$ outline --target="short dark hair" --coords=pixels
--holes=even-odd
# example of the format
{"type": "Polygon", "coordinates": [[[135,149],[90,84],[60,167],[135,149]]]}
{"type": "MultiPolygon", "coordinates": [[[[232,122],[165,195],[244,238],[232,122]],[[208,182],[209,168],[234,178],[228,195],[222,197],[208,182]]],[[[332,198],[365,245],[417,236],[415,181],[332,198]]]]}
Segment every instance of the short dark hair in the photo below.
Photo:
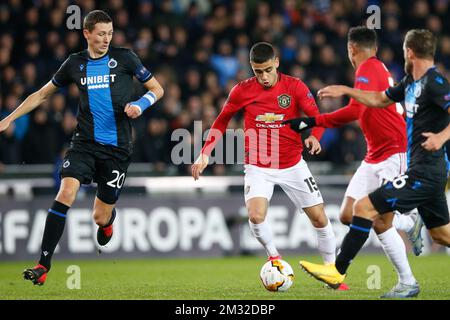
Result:
{"type": "Polygon", "coordinates": [[[410,48],[415,54],[418,58],[429,59],[433,59],[436,51],[437,42],[436,38],[432,32],[428,30],[424,29],[413,29],[408,31],[405,37],[404,43],[406,48],[410,48]]]}
{"type": "Polygon", "coordinates": [[[270,43],[264,42],[258,42],[251,47],[250,52],[250,61],[256,63],[263,63],[271,59],[275,58],[275,51],[273,47],[270,43]]]}
{"type": "Polygon", "coordinates": [[[356,26],[358,27],[353,27],[349,29],[348,36],[348,42],[350,42],[354,43],[358,46],[365,48],[371,49],[376,47],[377,45],[377,34],[375,30],[362,26],[356,26]]]}
{"type": "Polygon", "coordinates": [[[96,24],[99,23],[108,23],[112,22],[112,20],[109,15],[105,12],[101,10],[93,10],[86,15],[83,21],[83,29],[87,29],[90,32],[94,29],[96,24]]]}

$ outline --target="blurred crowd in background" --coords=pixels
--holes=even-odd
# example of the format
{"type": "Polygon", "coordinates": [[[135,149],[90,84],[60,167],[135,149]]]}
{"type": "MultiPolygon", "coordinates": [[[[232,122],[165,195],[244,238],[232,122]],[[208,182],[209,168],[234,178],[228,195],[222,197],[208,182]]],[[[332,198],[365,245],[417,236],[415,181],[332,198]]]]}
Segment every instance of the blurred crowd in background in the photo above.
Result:
{"type": "MultiPolygon", "coordinates": [[[[365,9],[370,5],[378,5],[381,10],[378,57],[383,61],[397,82],[404,75],[402,44],[404,34],[411,28],[429,28],[438,38],[437,66],[450,80],[450,0],[371,1],[359,0],[282,0],[276,1],[236,0],[141,0],[135,1],[113,0],[104,1],[8,0],[0,3],[0,118],[12,112],[28,95],[47,83],[68,55],[86,49],[86,43],[80,30],[68,30],[66,23],[68,5],[75,4],[80,7],[83,15],[94,9],[102,9],[109,13],[114,22],[113,46],[132,48],[165,89],[165,97],[134,122],[134,162],[152,163],[155,173],[164,174],[175,167],[171,164],[171,151],[176,141],[170,141],[173,130],[181,128],[194,132],[194,121],[202,121],[202,130],[210,128],[221,109],[229,91],[237,82],[253,76],[249,63],[249,49],[255,42],[266,41],[275,45],[280,57],[280,71],[302,79],[314,94],[325,85],[338,83],[352,85],[354,71],[347,58],[347,33],[350,27],[364,24],[369,15],[365,9]]],[[[56,163],[64,153],[76,124],[78,88],[73,84],[54,95],[33,112],[17,120],[7,131],[0,135],[0,164],[31,164],[56,163]]],[[[344,165],[363,159],[366,149],[365,142],[358,125],[354,123],[339,129],[328,129],[321,140],[323,151],[319,156],[311,157],[305,153],[306,160],[325,161],[344,165]]],[[[328,100],[318,101],[321,112],[329,112],[345,105],[347,100],[328,100]]],[[[237,115],[230,123],[229,128],[243,128],[242,115],[237,115]]],[[[227,166],[215,165],[210,169],[213,174],[227,174],[227,166]]],[[[189,174],[189,165],[175,166],[177,174],[189,174]]],[[[143,87],[136,82],[136,98],[144,93],[143,87]]]]}

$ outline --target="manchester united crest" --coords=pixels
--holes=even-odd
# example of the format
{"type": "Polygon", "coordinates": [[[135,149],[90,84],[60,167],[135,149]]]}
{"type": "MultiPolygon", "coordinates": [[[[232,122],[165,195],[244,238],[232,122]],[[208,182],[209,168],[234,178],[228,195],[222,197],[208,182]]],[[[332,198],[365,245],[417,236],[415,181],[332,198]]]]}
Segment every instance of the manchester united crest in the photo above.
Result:
{"type": "Polygon", "coordinates": [[[284,109],[289,107],[291,102],[291,98],[290,96],[286,94],[283,94],[277,97],[279,106],[284,109]]]}

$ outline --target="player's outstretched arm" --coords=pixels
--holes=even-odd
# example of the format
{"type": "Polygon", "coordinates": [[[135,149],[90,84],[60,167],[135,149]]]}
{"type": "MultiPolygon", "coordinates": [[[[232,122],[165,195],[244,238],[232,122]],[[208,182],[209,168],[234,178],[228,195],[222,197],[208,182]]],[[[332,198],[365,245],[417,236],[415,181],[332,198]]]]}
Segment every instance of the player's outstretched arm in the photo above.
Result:
{"type": "Polygon", "coordinates": [[[13,121],[22,116],[30,112],[44,102],[47,98],[59,88],[50,81],[40,89],[27,97],[13,112],[0,122],[0,132],[6,130],[13,121]]]}
{"type": "Polygon", "coordinates": [[[209,156],[217,143],[222,137],[226,129],[229,122],[235,113],[236,113],[241,109],[240,96],[238,85],[235,85],[230,92],[228,98],[223,107],[221,111],[208,133],[205,144],[202,149],[200,155],[191,167],[192,175],[195,180],[199,179],[200,175],[207,166],[209,161],[209,156]]]}
{"type": "Polygon", "coordinates": [[[133,119],[139,117],[142,113],[144,111],[152,105],[157,101],[164,95],[164,91],[162,87],[156,79],[153,76],[151,79],[144,83],[144,87],[149,91],[139,99],[135,101],[128,103],[125,107],[124,111],[127,115],[129,117],[133,119]]]}
{"type": "Polygon", "coordinates": [[[199,156],[192,166],[191,169],[194,180],[198,180],[200,175],[207,166],[209,162],[209,156],[214,148],[216,144],[221,138],[225,132],[227,126],[230,120],[236,111],[232,107],[229,100],[225,104],[221,112],[217,118],[214,122],[210,130],[209,130],[205,145],[203,147],[199,156]]]}
{"type": "Polygon", "coordinates": [[[191,168],[192,172],[192,175],[194,179],[195,180],[199,179],[200,174],[202,173],[207,166],[208,165],[209,159],[208,155],[201,153],[191,168]]]}
{"type": "Polygon", "coordinates": [[[312,128],[316,126],[327,128],[337,128],[356,120],[358,120],[361,109],[359,102],[351,102],[346,106],[335,111],[334,112],[321,114],[314,117],[302,117],[283,121],[283,124],[290,124],[291,129],[297,132],[301,132],[308,129],[312,128]]]}
{"type": "Polygon", "coordinates": [[[383,108],[388,106],[394,103],[385,93],[384,91],[379,92],[377,91],[368,91],[347,87],[349,86],[337,85],[331,85],[333,86],[328,86],[319,90],[318,94],[319,100],[328,97],[333,98],[340,97],[344,95],[348,95],[349,97],[353,98],[368,107],[377,108],[383,108]]]}

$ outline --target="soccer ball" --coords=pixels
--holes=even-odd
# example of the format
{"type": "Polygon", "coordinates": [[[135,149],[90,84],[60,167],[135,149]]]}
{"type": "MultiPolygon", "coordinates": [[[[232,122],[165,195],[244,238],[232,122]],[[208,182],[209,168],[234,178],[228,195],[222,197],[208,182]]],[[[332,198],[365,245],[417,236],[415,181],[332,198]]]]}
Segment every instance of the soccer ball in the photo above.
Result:
{"type": "Polygon", "coordinates": [[[286,291],[292,286],[294,278],[294,273],[292,267],[284,260],[279,259],[277,260],[269,261],[265,263],[261,269],[260,274],[260,278],[264,287],[270,291],[286,291]]]}

